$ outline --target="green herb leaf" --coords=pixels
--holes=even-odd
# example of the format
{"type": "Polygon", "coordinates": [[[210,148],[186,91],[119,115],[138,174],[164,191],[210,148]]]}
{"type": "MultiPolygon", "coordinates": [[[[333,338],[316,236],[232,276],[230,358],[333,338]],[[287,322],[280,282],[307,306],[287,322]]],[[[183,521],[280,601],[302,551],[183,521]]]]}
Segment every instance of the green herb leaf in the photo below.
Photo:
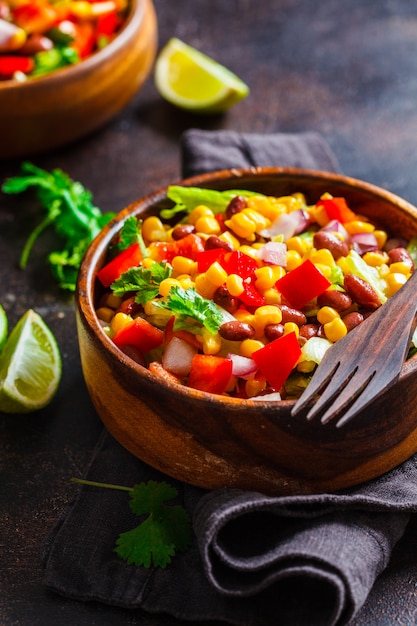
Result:
{"type": "Polygon", "coordinates": [[[40,76],[44,75],[63,67],[77,63],[81,60],[76,50],[68,46],[65,45],[61,47],[55,47],[49,50],[39,52],[34,55],[35,69],[30,74],[31,77],[40,76]]]}
{"type": "Polygon", "coordinates": [[[159,286],[162,281],[170,276],[172,272],[172,267],[168,263],[162,262],[154,263],[148,268],[141,266],[130,268],[120,276],[117,280],[112,283],[111,288],[115,296],[121,297],[128,292],[136,292],[135,301],[140,304],[145,304],[157,296],[159,292],[159,286]]]}
{"type": "Polygon", "coordinates": [[[142,256],[142,258],[148,258],[148,252],[143,239],[142,232],[142,227],[143,221],[133,216],[129,216],[124,222],[120,234],[119,241],[117,245],[118,250],[122,251],[127,248],[136,243],[139,243],[142,256]]]}
{"type": "Polygon", "coordinates": [[[2,191],[7,194],[15,194],[22,193],[30,188],[34,188],[38,199],[42,207],[46,211],[46,215],[30,234],[22,252],[20,263],[22,269],[27,266],[32,247],[39,236],[47,227],[52,226],[62,242],[62,250],[51,253],[48,258],[53,273],[62,289],[75,290],[75,283],[80,263],[87,247],[108,221],[113,217],[114,213],[103,214],[100,209],[93,204],[91,193],[83,187],[81,183],[73,180],[65,173],[59,169],[48,172],[26,161],[22,166],[22,175],[7,179],[2,186],[2,191]]]}
{"type": "Polygon", "coordinates": [[[220,191],[196,187],[185,187],[173,185],[168,188],[167,197],[175,202],[175,207],[168,209],[162,209],[160,214],[163,219],[169,219],[181,212],[190,212],[198,205],[203,204],[210,207],[214,213],[220,213],[224,212],[232,198],[238,195],[246,197],[263,194],[246,190],[230,190],[220,191]]]}
{"type": "Polygon", "coordinates": [[[193,288],[187,289],[177,286],[173,286],[170,290],[166,300],[162,300],[157,304],[164,308],[168,309],[182,317],[191,317],[199,322],[212,333],[216,333],[223,321],[223,316],[218,306],[211,300],[204,298],[193,288]]]}

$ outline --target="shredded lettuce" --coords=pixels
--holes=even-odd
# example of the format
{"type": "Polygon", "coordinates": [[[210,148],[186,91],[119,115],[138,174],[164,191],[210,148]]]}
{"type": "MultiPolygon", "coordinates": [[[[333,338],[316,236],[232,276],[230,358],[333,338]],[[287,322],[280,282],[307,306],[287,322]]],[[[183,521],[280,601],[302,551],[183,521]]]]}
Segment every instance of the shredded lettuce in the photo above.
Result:
{"type": "Polygon", "coordinates": [[[306,341],[306,342],[301,348],[301,354],[298,361],[298,365],[301,363],[309,363],[319,365],[323,358],[327,350],[333,345],[330,341],[325,338],[319,337],[312,337],[306,341]]]}
{"type": "Polygon", "coordinates": [[[175,203],[175,206],[169,209],[162,209],[160,214],[163,219],[169,219],[173,217],[178,213],[183,212],[189,213],[197,206],[203,204],[210,207],[215,214],[224,212],[232,198],[238,195],[246,197],[255,195],[262,196],[260,193],[246,190],[232,190],[220,191],[196,187],[186,187],[173,185],[168,188],[167,197],[175,203]]]}

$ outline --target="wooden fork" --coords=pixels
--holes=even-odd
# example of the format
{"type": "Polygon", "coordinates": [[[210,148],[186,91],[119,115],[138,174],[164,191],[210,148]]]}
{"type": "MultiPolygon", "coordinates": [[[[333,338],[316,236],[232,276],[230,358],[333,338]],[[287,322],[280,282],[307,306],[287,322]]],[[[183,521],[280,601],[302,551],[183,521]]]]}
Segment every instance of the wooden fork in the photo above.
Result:
{"type": "Polygon", "coordinates": [[[306,389],[291,411],[293,416],[306,410],[316,396],[321,395],[305,416],[310,420],[321,413],[321,422],[325,424],[338,417],[337,427],[341,427],[354,417],[397,381],[410,346],[410,341],[416,325],[417,297],[417,269],[404,286],[382,306],[343,338],[329,348],[306,389]]]}

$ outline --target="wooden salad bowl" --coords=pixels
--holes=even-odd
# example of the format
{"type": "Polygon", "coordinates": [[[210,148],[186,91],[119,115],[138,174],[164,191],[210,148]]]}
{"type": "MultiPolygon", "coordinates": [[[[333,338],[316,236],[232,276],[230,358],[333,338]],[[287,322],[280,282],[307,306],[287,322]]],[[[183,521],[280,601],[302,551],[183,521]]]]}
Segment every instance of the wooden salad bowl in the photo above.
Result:
{"type": "Polygon", "coordinates": [[[0,82],[0,158],[21,158],[55,149],[77,140],[104,125],[125,106],[143,84],[149,73],[156,54],[157,42],[157,20],[152,0],[130,0],[130,11],[123,26],[115,38],[109,45],[77,64],[57,70],[47,75],[28,79],[24,82],[9,80],[0,82]]]}
{"type": "MultiPolygon", "coordinates": [[[[120,229],[125,218],[130,215],[141,216],[158,213],[162,207],[170,206],[164,188],[133,203],[114,218],[90,246],[81,267],[76,294],[77,325],[83,374],[93,403],[107,429],[130,452],[148,464],[170,476],[207,489],[226,487],[260,491],[269,494],[287,494],[335,491],[356,485],[383,474],[408,458],[417,451],[417,356],[410,358],[404,365],[398,382],[374,403],[343,428],[290,416],[294,401],[266,402],[216,396],[165,381],[134,362],[120,351],[105,334],[99,325],[94,308],[101,290],[95,275],[104,263],[108,245],[120,229]]],[[[367,183],[344,176],[322,172],[280,168],[252,168],[247,170],[228,170],[187,179],[179,184],[220,189],[249,189],[272,195],[281,195],[301,191],[312,204],[325,192],[345,197],[353,210],[367,216],[394,235],[409,238],[417,233],[417,208],[393,194],[367,183]]]]}

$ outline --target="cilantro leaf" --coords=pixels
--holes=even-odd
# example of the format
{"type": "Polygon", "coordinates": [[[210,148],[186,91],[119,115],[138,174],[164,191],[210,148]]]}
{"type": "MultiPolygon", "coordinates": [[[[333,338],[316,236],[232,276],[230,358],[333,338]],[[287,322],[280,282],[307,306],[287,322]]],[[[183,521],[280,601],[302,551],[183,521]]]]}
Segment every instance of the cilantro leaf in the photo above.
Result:
{"type": "Polygon", "coordinates": [[[171,218],[180,212],[190,212],[197,206],[201,204],[208,206],[212,209],[214,213],[220,213],[224,212],[232,198],[238,195],[246,197],[254,195],[263,195],[259,193],[247,190],[230,190],[220,191],[196,187],[187,187],[172,185],[167,189],[167,197],[175,203],[174,207],[161,210],[160,214],[162,218],[167,219],[171,218]]]}
{"type": "Polygon", "coordinates": [[[22,269],[26,268],[32,248],[37,239],[46,228],[52,226],[62,242],[62,250],[51,253],[48,258],[53,274],[57,278],[61,288],[74,291],[77,274],[82,258],[87,247],[108,221],[113,217],[114,213],[103,214],[100,209],[93,204],[91,193],[83,187],[81,183],[73,180],[59,168],[48,172],[26,161],[22,166],[22,174],[18,176],[7,179],[2,186],[2,191],[7,194],[15,194],[22,193],[30,188],[34,188],[39,202],[46,211],[46,215],[29,235],[20,258],[20,265],[22,269]]]}
{"type": "Polygon", "coordinates": [[[133,216],[129,216],[124,222],[121,230],[117,247],[119,251],[123,251],[135,243],[139,243],[142,256],[142,258],[148,258],[148,252],[143,239],[141,231],[143,220],[139,220],[133,216]]]}
{"type": "Polygon", "coordinates": [[[208,330],[213,333],[216,333],[223,321],[223,316],[218,306],[211,300],[204,298],[193,288],[185,289],[179,286],[173,286],[170,290],[166,300],[161,300],[158,305],[171,311],[183,317],[190,317],[198,321],[208,330]]]}
{"type": "Polygon", "coordinates": [[[190,545],[191,537],[191,528],[189,516],[183,507],[176,505],[167,505],[166,502],[173,499],[177,494],[177,490],[164,482],[149,481],[135,485],[130,495],[130,507],[137,516],[147,515],[146,519],[137,527],[120,535],[116,543],[115,552],[130,564],[142,565],[147,568],[152,565],[164,568],[171,562],[171,557],[175,555],[176,549],[184,550],[190,545]]]}
{"type": "Polygon", "coordinates": [[[136,292],[135,301],[140,304],[145,304],[157,296],[159,292],[159,286],[162,281],[170,276],[172,272],[172,267],[163,261],[158,263],[154,263],[148,268],[141,266],[130,268],[111,284],[111,288],[115,296],[121,297],[128,292],[136,292]]]}

